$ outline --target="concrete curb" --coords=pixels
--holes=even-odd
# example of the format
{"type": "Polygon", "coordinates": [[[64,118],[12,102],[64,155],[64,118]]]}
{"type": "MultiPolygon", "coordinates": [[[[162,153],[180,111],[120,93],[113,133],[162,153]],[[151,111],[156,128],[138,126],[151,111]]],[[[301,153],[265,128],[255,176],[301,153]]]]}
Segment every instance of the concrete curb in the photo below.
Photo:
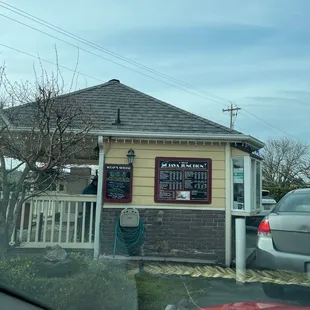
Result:
{"type": "Polygon", "coordinates": [[[208,260],[200,259],[180,258],[166,257],[146,256],[129,256],[115,255],[115,257],[112,256],[114,255],[102,255],[98,258],[101,260],[105,260],[124,261],[139,261],[158,262],[185,263],[204,264],[213,265],[217,265],[217,262],[208,260]]]}

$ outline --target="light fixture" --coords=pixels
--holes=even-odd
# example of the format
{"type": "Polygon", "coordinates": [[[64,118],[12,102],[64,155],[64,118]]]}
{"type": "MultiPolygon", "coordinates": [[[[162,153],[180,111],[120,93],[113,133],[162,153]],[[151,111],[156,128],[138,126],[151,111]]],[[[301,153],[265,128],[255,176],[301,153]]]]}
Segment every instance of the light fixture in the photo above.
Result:
{"type": "Polygon", "coordinates": [[[133,149],[131,148],[128,152],[127,154],[128,162],[129,165],[132,165],[134,161],[135,155],[135,153],[133,149]]]}

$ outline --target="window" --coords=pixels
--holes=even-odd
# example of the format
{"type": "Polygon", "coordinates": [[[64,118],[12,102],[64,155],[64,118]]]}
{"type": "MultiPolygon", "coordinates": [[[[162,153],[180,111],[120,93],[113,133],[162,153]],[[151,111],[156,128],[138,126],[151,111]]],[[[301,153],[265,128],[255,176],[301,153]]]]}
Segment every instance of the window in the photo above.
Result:
{"type": "Polygon", "coordinates": [[[238,158],[234,158],[233,161],[233,209],[236,210],[244,210],[244,159],[245,158],[242,157],[238,158]]]}
{"type": "Polygon", "coordinates": [[[262,178],[261,171],[261,162],[257,160],[255,160],[256,174],[256,208],[257,210],[261,209],[262,198],[261,193],[262,181],[261,183],[262,178]]]}
{"type": "Polygon", "coordinates": [[[251,193],[251,209],[256,209],[256,175],[256,162],[252,157],[251,162],[251,189],[250,187],[251,193]]]}
{"type": "Polygon", "coordinates": [[[266,190],[262,190],[262,197],[265,199],[270,199],[270,195],[269,197],[270,193],[270,192],[266,190]]]}
{"type": "Polygon", "coordinates": [[[279,202],[278,207],[278,211],[283,212],[301,212],[310,213],[310,192],[308,193],[295,193],[289,194],[286,196],[279,202]]]}
{"type": "Polygon", "coordinates": [[[250,156],[237,156],[232,159],[233,178],[232,187],[233,185],[232,194],[233,197],[232,208],[233,211],[242,211],[248,213],[250,213],[261,209],[262,195],[262,184],[261,161],[254,158],[250,156]]]}

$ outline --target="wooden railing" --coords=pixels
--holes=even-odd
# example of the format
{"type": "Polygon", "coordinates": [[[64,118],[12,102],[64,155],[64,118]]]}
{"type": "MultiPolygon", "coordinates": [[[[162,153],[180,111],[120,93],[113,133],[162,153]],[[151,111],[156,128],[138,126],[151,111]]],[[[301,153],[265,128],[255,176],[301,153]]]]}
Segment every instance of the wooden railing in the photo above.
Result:
{"type": "Polygon", "coordinates": [[[39,248],[43,248],[50,245],[58,244],[65,248],[82,248],[89,249],[93,248],[95,218],[96,196],[92,195],[69,195],[62,194],[58,195],[42,196],[34,198],[24,203],[22,207],[17,221],[16,228],[11,238],[11,244],[20,247],[39,248]]]}

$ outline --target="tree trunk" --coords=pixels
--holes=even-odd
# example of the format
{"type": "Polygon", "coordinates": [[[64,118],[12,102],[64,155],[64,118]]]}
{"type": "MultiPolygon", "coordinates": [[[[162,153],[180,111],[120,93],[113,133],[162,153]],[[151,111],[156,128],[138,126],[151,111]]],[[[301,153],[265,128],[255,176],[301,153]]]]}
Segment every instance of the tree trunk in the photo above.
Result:
{"type": "Polygon", "coordinates": [[[9,239],[7,227],[5,220],[5,218],[3,215],[3,213],[0,213],[0,259],[3,259],[7,254],[9,246],[9,239]]]}

